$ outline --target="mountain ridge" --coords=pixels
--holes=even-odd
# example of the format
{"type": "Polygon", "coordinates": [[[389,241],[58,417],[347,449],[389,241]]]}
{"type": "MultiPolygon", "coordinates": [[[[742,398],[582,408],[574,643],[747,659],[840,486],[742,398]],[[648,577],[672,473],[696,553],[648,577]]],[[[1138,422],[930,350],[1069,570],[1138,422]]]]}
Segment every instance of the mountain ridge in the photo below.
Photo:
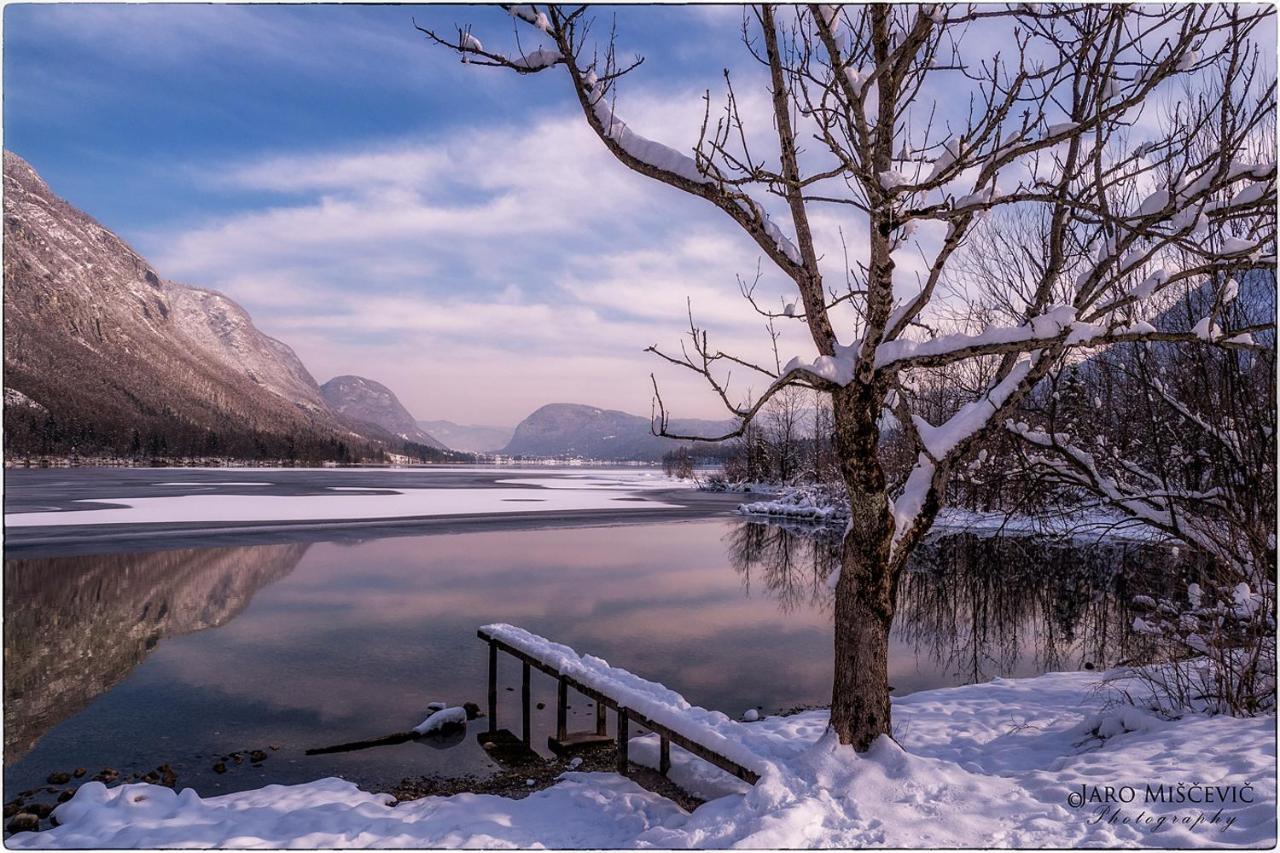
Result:
{"type": "MultiPolygon", "coordinates": [[[[553,403],[541,406],[518,424],[511,439],[501,452],[511,456],[561,456],[628,461],[658,461],[667,452],[688,444],[683,441],[652,435],[650,419],[616,410],[571,403],[553,403]]],[[[672,419],[668,425],[673,431],[710,437],[732,430],[737,422],[697,419],[672,419]]]]}
{"type": "Polygon", "coordinates": [[[7,149],[3,154],[4,204],[4,299],[6,448],[10,456],[63,454],[170,457],[187,456],[227,456],[244,458],[347,459],[378,452],[380,442],[348,427],[328,409],[313,378],[289,346],[259,331],[243,308],[221,293],[164,279],[143,256],[92,217],[59,197],[26,161],[7,149]]]}
{"type": "Polygon", "coordinates": [[[372,424],[405,441],[441,450],[450,449],[433,436],[419,428],[416,421],[390,389],[375,380],[355,375],[347,374],[334,377],[322,385],[319,390],[330,411],[350,421],[372,424]]]}
{"type": "Polygon", "coordinates": [[[417,426],[444,443],[453,450],[475,453],[497,453],[510,441],[514,433],[514,427],[505,427],[488,425],[462,424],[443,419],[431,420],[417,419],[417,426]]]}

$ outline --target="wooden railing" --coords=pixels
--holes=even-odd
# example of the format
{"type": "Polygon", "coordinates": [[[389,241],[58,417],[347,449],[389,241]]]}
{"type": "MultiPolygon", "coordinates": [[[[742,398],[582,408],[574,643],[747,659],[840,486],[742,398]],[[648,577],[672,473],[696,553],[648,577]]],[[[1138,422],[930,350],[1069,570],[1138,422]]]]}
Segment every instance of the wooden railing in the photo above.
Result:
{"type": "Polygon", "coordinates": [[[526,749],[531,745],[531,670],[537,669],[557,680],[556,734],[551,745],[571,743],[574,739],[567,730],[568,690],[572,688],[595,702],[596,715],[594,739],[606,738],[606,708],[616,711],[617,772],[626,776],[629,762],[628,744],[631,721],[659,735],[659,772],[666,775],[670,768],[670,745],[674,743],[694,755],[750,784],[758,780],[758,774],[702,744],[622,704],[614,697],[559,671],[554,667],[480,629],[477,636],[488,644],[488,716],[490,733],[497,732],[498,652],[505,652],[522,662],[522,739],[526,749]]]}

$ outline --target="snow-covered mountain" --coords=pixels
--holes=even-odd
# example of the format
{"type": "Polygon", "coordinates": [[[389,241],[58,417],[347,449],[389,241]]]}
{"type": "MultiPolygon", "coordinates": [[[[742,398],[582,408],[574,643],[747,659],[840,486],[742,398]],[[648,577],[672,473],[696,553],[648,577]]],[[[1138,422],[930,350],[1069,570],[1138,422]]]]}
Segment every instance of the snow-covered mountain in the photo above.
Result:
{"type": "Polygon", "coordinates": [[[403,440],[442,450],[449,448],[421,428],[392,391],[382,384],[367,378],[349,375],[344,375],[332,378],[320,388],[324,400],[332,411],[348,421],[372,424],[403,440]]]}
{"type": "Polygon", "coordinates": [[[446,420],[417,420],[418,427],[438,439],[452,449],[474,453],[494,453],[502,449],[511,439],[515,428],[483,425],[462,425],[446,420]]]}
{"type": "Polygon", "coordinates": [[[342,447],[354,454],[367,439],[341,423],[325,405],[316,382],[288,346],[260,332],[243,309],[224,295],[165,280],[141,255],[92,218],[55,195],[30,165],[8,150],[4,154],[4,371],[7,448],[12,453],[88,453],[329,457],[342,447]]]}
{"type": "Polygon", "coordinates": [[[186,338],[212,359],[245,376],[266,390],[293,403],[298,408],[323,418],[328,416],[328,409],[313,377],[287,344],[263,334],[255,328],[248,313],[238,304],[219,292],[166,281],[165,293],[169,298],[175,324],[186,338]]]}
{"type": "MultiPolygon", "coordinates": [[[[511,440],[501,452],[508,455],[543,456],[578,456],[588,458],[624,461],[653,461],[661,458],[663,454],[681,445],[679,441],[653,436],[648,418],[613,410],[607,410],[585,405],[560,403],[541,407],[518,424],[511,440]]],[[[732,422],[690,419],[671,419],[670,430],[683,433],[710,436],[721,434],[734,427],[732,422]]]]}

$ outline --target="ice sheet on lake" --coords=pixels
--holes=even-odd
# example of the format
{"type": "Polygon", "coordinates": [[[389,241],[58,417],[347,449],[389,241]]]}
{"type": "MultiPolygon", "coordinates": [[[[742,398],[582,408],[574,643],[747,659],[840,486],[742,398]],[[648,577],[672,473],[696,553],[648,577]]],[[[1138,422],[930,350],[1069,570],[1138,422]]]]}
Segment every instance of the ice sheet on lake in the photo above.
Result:
{"type": "Polygon", "coordinates": [[[380,519],[530,512],[674,508],[678,505],[652,500],[625,500],[614,490],[559,488],[506,488],[397,489],[364,494],[340,493],[298,496],[202,494],[160,497],[100,498],[77,503],[114,504],[109,508],[5,514],[5,523],[11,527],[33,527],[102,524],[264,522],[380,519]]]}

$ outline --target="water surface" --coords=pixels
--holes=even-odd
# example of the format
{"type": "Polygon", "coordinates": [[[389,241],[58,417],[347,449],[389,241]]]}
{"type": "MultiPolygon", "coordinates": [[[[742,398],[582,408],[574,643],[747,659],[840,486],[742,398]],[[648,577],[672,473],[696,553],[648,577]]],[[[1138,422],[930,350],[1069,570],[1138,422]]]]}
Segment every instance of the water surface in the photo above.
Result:
{"type": "MultiPolygon", "coordinates": [[[[178,786],[213,793],[336,775],[379,787],[419,774],[484,774],[497,768],[471,738],[443,751],[418,742],[308,758],[304,749],[404,731],[423,719],[429,701],[484,704],[486,650],[474,631],[485,622],[511,622],[670,686],[693,702],[737,716],[751,706],[770,711],[828,702],[831,677],[830,577],[836,545],[773,526],[718,519],[539,530],[514,530],[8,560],[5,564],[5,783],[10,792],[33,787],[55,770],[116,768],[127,775],[168,763],[178,773],[178,786]],[[232,764],[224,775],[212,772],[215,761],[234,750],[267,750],[262,767],[232,764]]],[[[960,535],[939,539],[923,550],[904,583],[889,665],[895,693],[1053,669],[1071,669],[1121,660],[1134,584],[1175,586],[1182,580],[1150,571],[1169,559],[1144,546],[1066,544],[960,535]]],[[[519,665],[507,658],[501,672],[499,724],[518,730],[519,665]]],[[[534,743],[543,743],[554,726],[554,683],[535,674],[534,743]]],[[[572,700],[570,728],[590,728],[595,711],[580,696],[572,700]]]]}

